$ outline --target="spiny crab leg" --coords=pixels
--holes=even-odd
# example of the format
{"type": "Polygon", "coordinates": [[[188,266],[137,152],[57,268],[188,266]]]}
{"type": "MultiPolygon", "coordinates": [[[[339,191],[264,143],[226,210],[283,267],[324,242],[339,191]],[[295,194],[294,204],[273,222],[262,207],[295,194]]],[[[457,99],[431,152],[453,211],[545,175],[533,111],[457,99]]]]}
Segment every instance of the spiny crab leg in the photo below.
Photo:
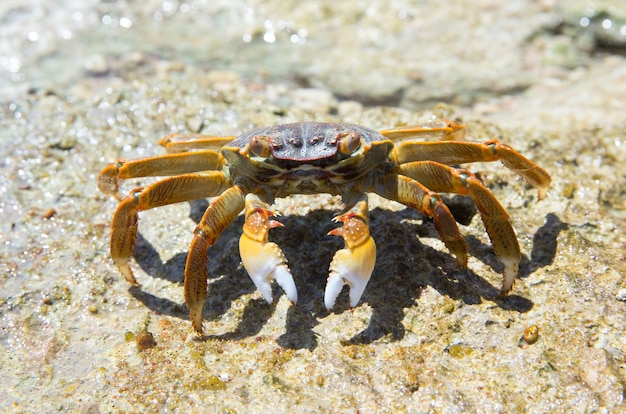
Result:
{"type": "Polygon", "coordinates": [[[233,136],[214,136],[197,134],[181,133],[176,133],[166,136],[157,143],[166,149],[168,153],[177,153],[198,150],[211,150],[218,151],[223,146],[233,141],[235,137],[233,136]]]}
{"type": "Polygon", "coordinates": [[[408,126],[384,130],[379,131],[381,134],[397,143],[407,140],[418,139],[425,139],[432,138],[444,141],[457,140],[463,140],[465,136],[465,126],[450,120],[442,119],[443,120],[431,122],[427,124],[416,126],[408,126]]]}
{"type": "Polygon", "coordinates": [[[206,298],[208,273],[207,269],[208,249],[238,215],[244,207],[245,192],[241,187],[234,185],[221,193],[209,206],[205,211],[201,220],[194,230],[194,235],[189,250],[185,267],[184,295],[186,304],[189,308],[191,321],[194,329],[198,334],[202,334],[202,309],[206,298]]]}
{"type": "Polygon", "coordinates": [[[220,172],[208,172],[169,177],[145,187],[133,189],[128,196],[123,199],[116,209],[111,226],[111,256],[123,276],[134,285],[138,285],[130,266],[130,259],[133,253],[137,234],[138,218],[139,212],[170,204],[212,196],[224,191],[227,185],[226,177],[220,172]]]}
{"type": "Polygon", "coordinates": [[[467,245],[460,232],[456,221],[447,207],[436,192],[431,191],[415,179],[398,174],[391,173],[384,176],[373,184],[373,190],[381,196],[398,202],[419,211],[432,218],[436,230],[449,251],[455,255],[458,267],[467,267],[468,257],[467,245]]]}
{"type": "Polygon", "coordinates": [[[325,305],[328,310],[332,310],[337,297],[346,283],[350,288],[350,307],[356,307],[364,291],[371,276],[376,260],[376,245],[369,233],[367,200],[365,196],[348,211],[334,218],[334,221],[341,221],[343,225],[330,231],[328,235],[335,235],[343,237],[345,242],[345,248],[336,252],[330,265],[330,272],[327,282],[324,299],[325,305]]]}
{"type": "Polygon", "coordinates": [[[433,161],[448,165],[453,165],[477,162],[501,161],[506,167],[520,175],[529,183],[538,189],[538,199],[544,198],[550,186],[551,179],[548,173],[539,166],[522,155],[511,147],[496,140],[484,142],[469,142],[449,141],[427,142],[406,142],[396,145],[391,156],[396,165],[417,161],[433,161]]]}
{"type": "Polygon", "coordinates": [[[123,179],[153,176],[172,176],[201,171],[218,170],[223,166],[224,162],[223,158],[218,152],[206,150],[189,153],[182,153],[161,155],[137,160],[126,161],[121,159],[114,163],[110,164],[101,171],[98,177],[98,186],[101,191],[105,193],[114,195],[119,198],[117,194],[119,180],[123,179]]]}
{"type": "Polygon", "coordinates": [[[518,268],[521,257],[520,248],[508,214],[492,193],[480,182],[476,176],[467,170],[450,167],[446,165],[430,161],[424,161],[404,164],[396,167],[397,172],[417,180],[433,191],[469,195],[477,206],[496,255],[504,265],[503,281],[500,293],[504,296],[511,290],[518,272],[518,268]]]}
{"type": "Polygon", "coordinates": [[[270,304],[274,303],[273,299],[271,283],[273,279],[281,286],[290,301],[295,304],[298,298],[296,287],[282,251],[275,243],[268,241],[268,233],[270,229],[282,226],[282,224],[269,218],[277,214],[271,210],[267,204],[259,200],[257,196],[251,194],[247,196],[245,212],[246,220],[243,227],[243,233],[239,241],[240,254],[243,264],[253,282],[264,298],[270,304]]]}

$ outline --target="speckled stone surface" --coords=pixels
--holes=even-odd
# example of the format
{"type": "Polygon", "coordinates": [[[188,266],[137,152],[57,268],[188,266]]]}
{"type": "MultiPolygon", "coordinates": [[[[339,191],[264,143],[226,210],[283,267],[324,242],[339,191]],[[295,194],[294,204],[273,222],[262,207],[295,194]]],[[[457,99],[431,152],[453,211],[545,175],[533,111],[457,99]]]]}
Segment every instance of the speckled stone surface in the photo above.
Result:
{"type": "MultiPolygon", "coordinates": [[[[79,7],[60,0],[26,8],[11,0],[0,5],[0,329],[0,412],[469,412],[623,412],[626,377],[626,183],[626,68],[623,9],[618,2],[472,2],[414,3],[406,2],[210,2],[93,2],[79,7]],[[467,124],[469,140],[501,139],[546,168],[554,180],[547,198],[538,202],[536,192],[499,163],[471,165],[509,212],[523,251],[519,277],[510,296],[498,298],[502,267],[493,254],[479,217],[465,212],[470,224],[460,226],[470,248],[469,269],[459,271],[427,217],[372,195],[372,234],[378,245],[378,263],[360,305],[351,311],[344,291],[333,314],[324,310],[323,293],[328,266],[342,240],[327,235],[341,202],[329,196],[295,196],[277,201],[284,227],[273,230],[272,239],[283,247],[299,290],[299,303],[293,307],[278,288],[276,307],[266,304],[242,268],[237,249],[243,219],[239,217],[209,251],[210,293],[204,310],[206,338],[198,339],[192,332],[182,294],[184,263],[193,228],[208,205],[206,199],[143,212],[133,267],[142,287],[130,287],[111,262],[108,251],[109,224],[117,201],[98,192],[95,180],[100,169],[117,158],[136,158],[163,153],[157,140],[173,131],[231,135],[256,127],[296,121],[343,121],[379,128],[423,122],[445,116],[467,124]],[[538,327],[536,341],[527,331],[538,327]]],[[[122,193],[152,180],[142,179],[123,183],[122,193]]],[[[452,207],[468,212],[464,200],[451,200],[452,207]]]]}

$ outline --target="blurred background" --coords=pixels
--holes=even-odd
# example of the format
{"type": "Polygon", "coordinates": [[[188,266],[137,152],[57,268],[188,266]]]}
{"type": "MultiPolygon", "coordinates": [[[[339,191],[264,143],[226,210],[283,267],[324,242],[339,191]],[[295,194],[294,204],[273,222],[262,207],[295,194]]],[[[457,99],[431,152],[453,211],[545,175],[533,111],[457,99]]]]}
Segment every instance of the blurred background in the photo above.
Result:
{"type": "Polygon", "coordinates": [[[0,90],[5,94],[30,87],[64,87],[82,77],[112,76],[137,69],[145,59],[172,60],[210,70],[230,70],[248,79],[261,82],[287,82],[298,86],[326,89],[338,98],[355,100],[368,104],[398,105],[424,108],[439,101],[467,105],[493,97],[522,92],[541,79],[566,77],[565,73],[589,67],[598,54],[624,54],[626,39],[626,8],[621,0],[549,0],[501,2],[427,1],[251,1],[232,0],[158,1],[30,1],[26,2],[7,0],[0,5],[0,90]]]}

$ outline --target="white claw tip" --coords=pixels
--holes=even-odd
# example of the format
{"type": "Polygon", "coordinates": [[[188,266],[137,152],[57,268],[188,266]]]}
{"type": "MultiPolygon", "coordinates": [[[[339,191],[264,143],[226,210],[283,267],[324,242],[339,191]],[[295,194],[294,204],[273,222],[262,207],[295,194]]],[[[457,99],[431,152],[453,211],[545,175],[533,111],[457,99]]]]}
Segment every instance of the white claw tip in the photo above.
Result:
{"type": "Polygon", "coordinates": [[[288,299],[295,305],[298,299],[297,289],[293,280],[293,278],[287,266],[285,265],[281,265],[276,268],[273,273],[276,281],[283,289],[288,299]]]}
{"type": "Polygon", "coordinates": [[[343,277],[339,274],[335,272],[331,272],[328,278],[326,287],[325,291],[324,300],[325,306],[328,311],[332,311],[334,305],[337,297],[341,291],[345,283],[343,277]]]}
{"type": "Polygon", "coordinates": [[[350,307],[356,307],[363,294],[372,273],[374,267],[376,254],[376,248],[373,240],[370,236],[367,241],[354,248],[345,248],[337,251],[330,265],[330,272],[325,292],[325,305],[328,310],[332,309],[338,296],[342,289],[344,284],[350,285],[350,307]]]}
{"type": "Polygon", "coordinates": [[[328,278],[324,298],[325,306],[328,311],[331,311],[335,305],[336,299],[342,290],[344,285],[348,285],[350,289],[349,295],[350,299],[350,307],[355,308],[358,304],[368,283],[369,277],[365,278],[358,276],[348,274],[343,276],[337,272],[331,272],[328,278]]]}
{"type": "Polygon", "coordinates": [[[350,304],[351,308],[355,308],[358,304],[363,294],[368,282],[369,278],[365,280],[359,279],[355,284],[354,282],[350,284],[350,304]]]}
{"type": "Polygon", "coordinates": [[[250,276],[258,290],[260,291],[263,297],[268,304],[273,305],[274,303],[271,285],[267,279],[267,278],[263,276],[259,277],[253,277],[251,274],[250,276]]]}
{"type": "Polygon", "coordinates": [[[270,304],[274,303],[271,284],[272,280],[276,280],[292,303],[296,303],[298,298],[296,287],[291,274],[286,264],[286,260],[281,250],[275,243],[269,242],[260,242],[250,238],[243,234],[240,239],[240,253],[242,261],[251,279],[266,301],[270,304]]]}
{"type": "Polygon", "coordinates": [[[271,283],[274,279],[284,291],[287,297],[293,304],[297,303],[298,297],[297,290],[291,274],[287,266],[283,264],[275,267],[269,266],[263,269],[254,269],[257,271],[248,270],[249,275],[257,288],[261,293],[264,299],[270,304],[274,304],[271,283]]]}

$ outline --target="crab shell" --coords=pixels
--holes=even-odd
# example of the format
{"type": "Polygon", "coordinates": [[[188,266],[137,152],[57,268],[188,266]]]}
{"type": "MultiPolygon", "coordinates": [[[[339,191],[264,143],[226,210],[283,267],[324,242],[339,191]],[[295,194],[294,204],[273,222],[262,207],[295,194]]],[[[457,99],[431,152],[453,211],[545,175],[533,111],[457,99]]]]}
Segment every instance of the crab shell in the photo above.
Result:
{"type": "Polygon", "coordinates": [[[293,194],[311,194],[320,193],[341,194],[345,192],[343,186],[385,164],[393,147],[393,142],[378,132],[358,125],[333,123],[310,123],[303,122],[258,129],[241,135],[229,145],[222,148],[221,152],[230,165],[230,172],[235,182],[240,183],[244,186],[255,186],[270,189],[274,197],[283,197],[293,194]]]}

